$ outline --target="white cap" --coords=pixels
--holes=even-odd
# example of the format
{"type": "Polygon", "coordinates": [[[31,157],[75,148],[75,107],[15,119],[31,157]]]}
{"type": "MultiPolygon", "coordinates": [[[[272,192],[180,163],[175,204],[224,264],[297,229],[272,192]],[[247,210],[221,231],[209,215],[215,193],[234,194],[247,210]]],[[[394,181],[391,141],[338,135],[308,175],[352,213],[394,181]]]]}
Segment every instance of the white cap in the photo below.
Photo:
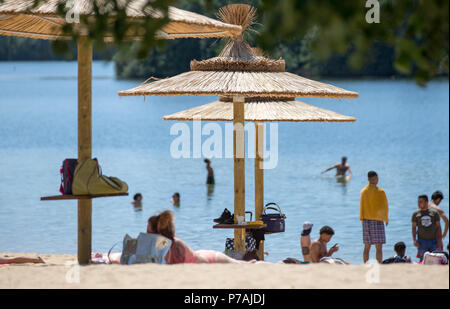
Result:
{"type": "Polygon", "coordinates": [[[312,228],[313,226],[313,224],[311,222],[307,221],[306,220],[303,224],[303,228],[304,230],[308,230],[312,228]]]}

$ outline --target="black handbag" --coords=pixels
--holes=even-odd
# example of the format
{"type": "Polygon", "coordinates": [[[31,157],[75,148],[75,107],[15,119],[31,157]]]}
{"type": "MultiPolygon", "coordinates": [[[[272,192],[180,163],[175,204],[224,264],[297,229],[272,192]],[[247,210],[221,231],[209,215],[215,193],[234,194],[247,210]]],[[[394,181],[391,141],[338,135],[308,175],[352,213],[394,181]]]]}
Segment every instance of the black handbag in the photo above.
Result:
{"type": "Polygon", "coordinates": [[[268,233],[274,233],[285,232],[285,223],[286,215],[282,213],[282,212],[280,208],[277,204],[272,202],[273,203],[270,203],[266,204],[263,210],[263,214],[261,215],[261,219],[263,223],[267,225],[263,230],[268,233]],[[266,210],[270,210],[268,209],[277,211],[277,213],[273,213],[269,214],[266,213],[266,210]],[[272,205],[277,207],[271,207],[272,205]]]}

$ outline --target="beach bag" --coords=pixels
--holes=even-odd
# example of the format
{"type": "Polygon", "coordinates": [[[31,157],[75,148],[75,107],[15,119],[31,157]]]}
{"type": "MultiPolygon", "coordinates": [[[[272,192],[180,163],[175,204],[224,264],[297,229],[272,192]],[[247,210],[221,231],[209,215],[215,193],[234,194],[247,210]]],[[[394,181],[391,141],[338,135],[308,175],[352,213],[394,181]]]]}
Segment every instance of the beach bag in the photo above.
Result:
{"type": "MultiPolygon", "coordinates": [[[[245,247],[246,251],[251,251],[256,250],[256,240],[250,235],[246,235],[245,242],[246,242],[245,247]]],[[[225,251],[226,253],[235,250],[234,245],[234,238],[227,238],[225,244],[225,251]]]]}
{"type": "Polygon", "coordinates": [[[423,263],[421,264],[428,265],[447,265],[448,263],[448,259],[446,255],[442,252],[427,252],[424,254],[423,263]]]}
{"type": "Polygon", "coordinates": [[[319,261],[319,263],[335,264],[344,265],[348,265],[350,264],[346,261],[342,259],[338,258],[326,257],[322,257],[319,261]]]}
{"type": "Polygon", "coordinates": [[[60,190],[61,194],[66,195],[72,195],[72,186],[74,175],[74,174],[78,161],[77,159],[65,159],[63,162],[60,170],[61,180],[60,190]]]}
{"type": "Polygon", "coordinates": [[[170,249],[172,242],[171,240],[161,235],[149,233],[140,233],[137,239],[133,239],[127,234],[125,235],[123,243],[123,249],[121,257],[121,264],[131,265],[132,264],[141,264],[148,263],[167,264],[164,258],[170,249]]]}
{"type": "MultiPolygon", "coordinates": [[[[225,245],[225,249],[224,253],[228,256],[234,259],[241,260],[244,258],[244,254],[240,253],[242,252],[235,251],[234,242],[234,238],[226,238],[225,245]]],[[[245,250],[247,253],[252,251],[256,251],[258,249],[259,245],[257,241],[253,235],[249,234],[245,236],[245,250]]],[[[250,216],[250,221],[252,221],[252,212],[248,211],[244,212],[251,215],[250,216]]]]}
{"type": "Polygon", "coordinates": [[[275,233],[284,232],[285,230],[285,221],[286,217],[282,212],[280,208],[277,204],[272,202],[265,205],[263,212],[260,219],[264,222],[263,223],[267,225],[263,230],[266,232],[271,233],[275,233]],[[266,211],[270,209],[270,210],[274,210],[278,213],[271,214],[267,214],[266,211]],[[272,205],[276,207],[271,207],[272,205]]]}
{"type": "Polygon", "coordinates": [[[128,190],[128,186],[126,183],[115,177],[108,177],[102,174],[97,159],[86,159],[80,162],[77,166],[74,173],[74,178],[72,186],[73,195],[98,195],[103,194],[126,193],[128,190]]]}

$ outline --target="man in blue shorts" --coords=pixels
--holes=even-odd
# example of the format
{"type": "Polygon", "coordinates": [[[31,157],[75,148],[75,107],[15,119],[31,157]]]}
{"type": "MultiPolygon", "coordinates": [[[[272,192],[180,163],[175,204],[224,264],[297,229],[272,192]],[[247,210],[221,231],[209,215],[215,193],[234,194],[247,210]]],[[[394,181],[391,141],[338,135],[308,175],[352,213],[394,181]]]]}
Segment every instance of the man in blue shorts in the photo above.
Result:
{"type": "Polygon", "coordinates": [[[412,216],[412,233],[414,244],[418,248],[420,261],[422,262],[425,252],[432,252],[442,247],[442,232],[441,230],[439,213],[435,210],[428,207],[428,199],[427,195],[420,195],[418,198],[418,202],[419,210],[415,211],[412,216]]]}

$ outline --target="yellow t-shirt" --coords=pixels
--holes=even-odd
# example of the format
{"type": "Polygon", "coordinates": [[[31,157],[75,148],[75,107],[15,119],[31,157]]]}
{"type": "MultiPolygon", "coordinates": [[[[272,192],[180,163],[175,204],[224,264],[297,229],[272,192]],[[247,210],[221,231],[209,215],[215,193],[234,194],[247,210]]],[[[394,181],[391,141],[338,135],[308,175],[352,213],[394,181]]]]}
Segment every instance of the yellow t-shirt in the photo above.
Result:
{"type": "Polygon", "coordinates": [[[360,220],[363,221],[364,219],[371,220],[384,221],[388,225],[388,203],[386,195],[383,189],[379,188],[375,185],[370,184],[361,190],[360,209],[360,220]]]}

